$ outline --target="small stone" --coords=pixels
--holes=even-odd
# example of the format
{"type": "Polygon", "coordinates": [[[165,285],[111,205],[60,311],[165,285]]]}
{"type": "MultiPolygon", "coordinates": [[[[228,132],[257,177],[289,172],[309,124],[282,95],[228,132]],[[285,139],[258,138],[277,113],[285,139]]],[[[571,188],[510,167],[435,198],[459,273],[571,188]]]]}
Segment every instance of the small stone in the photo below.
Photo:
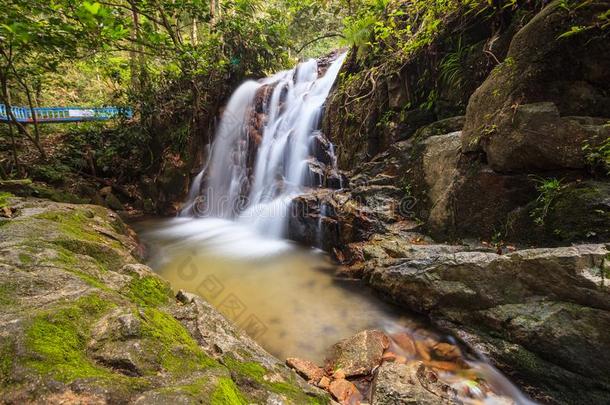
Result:
{"type": "Polygon", "coordinates": [[[406,333],[398,333],[390,336],[392,340],[400,349],[404,350],[405,354],[411,356],[415,356],[417,352],[416,350],[415,343],[412,337],[406,333]]]}
{"type": "Polygon", "coordinates": [[[132,314],[125,314],[117,317],[120,327],[120,334],[122,338],[129,338],[136,337],[140,336],[140,329],[141,323],[139,319],[132,314]]]}
{"type": "Polygon", "coordinates": [[[335,371],[332,376],[334,380],[335,379],[345,379],[346,377],[346,376],[345,372],[341,369],[335,371]]]}
{"type": "Polygon", "coordinates": [[[423,363],[425,364],[425,365],[439,370],[448,371],[454,371],[458,370],[462,368],[459,364],[451,362],[443,361],[427,361],[423,363]]]}
{"type": "Polygon", "coordinates": [[[286,361],[287,366],[293,369],[300,375],[309,381],[319,381],[324,375],[323,369],[319,367],[310,361],[297,358],[288,358],[286,361]]]}
{"type": "Polygon", "coordinates": [[[106,186],[99,190],[99,194],[104,197],[112,193],[112,187],[110,186],[106,186]]]}
{"type": "Polygon", "coordinates": [[[177,294],[176,295],[176,299],[183,304],[188,304],[192,303],[195,297],[195,295],[187,292],[183,290],[179,290],[177,294]]]}
{"type": "Polygon", "coordinates": [[[317,384],[318,386],[319,387],[327,391],[330,386],[331,381],[329,377],[325,376],[323,376],[319,381],[317,384]]]}
{"type": "Polygon", "coordinates": [[[372,405],[416,404],[419,405],[433,405],[459,403],[451,399],[457,399],[455,391],[449,386],[438,380],[433,372],[425,367],[423,363],[419,361],[414,361],[406,364],[388,363],[384,363],[378,370],[372,385],[371,400],[372,405]]]}
{"type": "Polygon", "coordinates": [[[457,359],[461,357],[461,353],[460,349],[456,346],[451,344],[445,343],[437,343],[433,348],[434,353],[437,357],[448,360],[453,360],[457,359]]]}
{"type": "Polygon", "coordinates": [[[13,214],[13,210],[9,207],[8,206],[4,206],[0,211],[0,216],[8,218],[12,218],[13,214]]]}
{"type": "Polygon", "coordinates": [[[337,401],[342,404],[357,404],[361,402],[362,396],[356,386],[350,382],[344,379],[338,379],[340,380],[335,380],[330,383],[329,391],[337,401]]]}
{"type": "Polygon", "coordinates": [[[417,341],[416,340],[415,345],[417,352],[422,359],[426,361],[430,361],[431,357],[429,353],[429,349],[427,345],[423,342],[421,341],[417,341]]]}
{"type": "Polygon", "coordinates": [[[396,360],[397,356],[397,354],[392,352],[385,352],[382,357],[383,362],[384,361],[388,361],[392,362],[396,360]]]}

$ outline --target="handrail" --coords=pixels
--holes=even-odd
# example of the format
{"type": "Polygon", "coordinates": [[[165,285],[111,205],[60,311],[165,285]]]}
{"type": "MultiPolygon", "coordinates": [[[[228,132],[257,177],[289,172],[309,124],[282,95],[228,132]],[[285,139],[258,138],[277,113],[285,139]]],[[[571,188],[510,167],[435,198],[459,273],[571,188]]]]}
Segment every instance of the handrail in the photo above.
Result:
{"type": "MultiPolygon", "coordinates": [[[[112,106],[108,107],[37,107],[33,109],[37,122],[42,123],[72,122],[93,121],[107,120],[122,116],[128,119],[133,118],[133,113],[131,108],[126,108],[112,106]]],[[[11,110],[18,122],[25,123],[33,123],[34,119],[32,115],[32,110],[28,107],[16,106],[12,106],[11,110]]],[[[10,119],[6,106],[0,103],[0,122],[8,122],[10,119]]]]}

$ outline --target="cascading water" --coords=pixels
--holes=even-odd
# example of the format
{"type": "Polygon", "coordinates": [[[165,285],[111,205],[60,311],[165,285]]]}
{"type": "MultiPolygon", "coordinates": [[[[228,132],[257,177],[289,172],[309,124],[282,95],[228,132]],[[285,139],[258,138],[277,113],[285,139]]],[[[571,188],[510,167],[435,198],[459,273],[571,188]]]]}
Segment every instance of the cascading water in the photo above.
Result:
{"type": "Polygon", "coordinates": [[[240,86],[231,98],[223,115],[211,152],[211,159],[207,173],[200,173],[195,180],[188,203],[184,212],[192,214],[196,206],[205,210],[198,215],[235,220],[239,223],[252,225],[269,236],[279,236],[283,234],[290,200],[302,190],[307,170],[307,160],[311,147],[311,139],[321,120],[324,104],[345,58],[343,53],[328,68],[324,75],[319,78],[317,61],[313,59],[300,64],[294,69],[281,72],[259,82],[249,81],[240,86]],[[253,114],[258,95],[264,94],[264,86],[272,90],[270,96],[264,97],[262,109],[265,115],[261,139],[254,139],[252,132],[253,114]],[[198,196],[199,185],[202,180],[207,181],[205,196],[198,196]],[[252,156],[252,147],[256,148],[254,160],[252,156]],[[204,204],[197,204],[197,197],[202,200],[204,204]]]}

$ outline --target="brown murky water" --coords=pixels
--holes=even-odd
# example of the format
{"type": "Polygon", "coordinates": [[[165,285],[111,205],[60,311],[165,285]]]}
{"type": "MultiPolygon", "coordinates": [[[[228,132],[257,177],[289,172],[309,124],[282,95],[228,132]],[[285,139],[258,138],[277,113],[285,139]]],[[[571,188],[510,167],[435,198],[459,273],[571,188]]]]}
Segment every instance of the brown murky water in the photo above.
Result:
{"type": "Polygon", "coordinates": [[[321,363],[329,346],[362,330],[374,328],[385,329],[394,325],[417,327],[414,322],[398,315],[396,309],[382,302],[358,281],[341,280],[333,277],[334,269],[327,256],[318,251],[301,248],[284,241],[250,240],[226,223],[218,222],[211,225],[228,227],[220,234],[232,240],[233,248],[219,247],[216,238],[203,229],[206,237],[197,234],[179,240],[171,229],[174,221],[160,221],[156,220],[137,223],[142,240],[148,245],[152,255],[149,264],[176,289],[182,289],[202,296],[238,325],[243,328],[265,348],[279,358],[302,357],[321,363]],[[252,251],[241,243],[251,243],[260,249],[252,251]]]}

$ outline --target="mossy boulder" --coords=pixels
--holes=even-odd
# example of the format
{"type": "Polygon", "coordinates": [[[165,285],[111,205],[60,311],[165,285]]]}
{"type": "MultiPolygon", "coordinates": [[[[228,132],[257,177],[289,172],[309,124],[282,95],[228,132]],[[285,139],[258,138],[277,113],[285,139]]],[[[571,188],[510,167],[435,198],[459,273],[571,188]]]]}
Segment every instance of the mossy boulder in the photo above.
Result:
{"type": "Polygon", "coordinates": [[[0,398],[3,403],[58,403],[169,403],[226,404],[267,403],[270,399],[286,403],[327,403],[327,397],[306,383],[231,324],[210,306],[197,297],[178,301],[168,284],[139,262],[139,247],[130,230],[114,212],[100,206],[63,204],[44,200],[15,197],[4,193],[1,203],[11,208],[12,218],[0,219],[0,353],[0,398]],[[242,374],[251,369],[256,372],[247,379],[242,374]]]}
{"type": "Polygon", "coordinates": [[[576,241],[603,242],[610,240],[610,183],[601,179],[561,183],[560,188],[552,195],[547,196],[548,206],[545,210],[545,199],[542,197],[511,213],[508,218],[508,237],[529,242],[542,242],[547,244],[558,245],[576,241]]]}
{"type": "Polygon", "coordinates": [[[593,1],[576,4],[557,0],[547,6],[516,34],[512,40],[507,57],[491,74],[472,96],[468,105],[462,143],[464,152],[484,152],[491,167],[499,171],[519,171],[536,169],[579,168],[584,166],[581,149],[582,143],[595,133],[581,120],[569,119],[573,116],[608,118],[610,109],[610,69],[610,43],[607,32],[597,26],[598,18],[608,9],[607,1],[593,1]],[[563,35],[573,27],[588,27],[573,35],[563,35]]]}

